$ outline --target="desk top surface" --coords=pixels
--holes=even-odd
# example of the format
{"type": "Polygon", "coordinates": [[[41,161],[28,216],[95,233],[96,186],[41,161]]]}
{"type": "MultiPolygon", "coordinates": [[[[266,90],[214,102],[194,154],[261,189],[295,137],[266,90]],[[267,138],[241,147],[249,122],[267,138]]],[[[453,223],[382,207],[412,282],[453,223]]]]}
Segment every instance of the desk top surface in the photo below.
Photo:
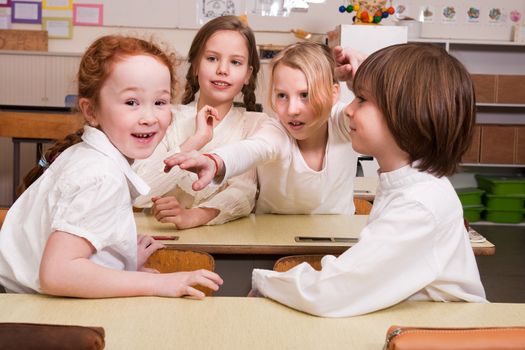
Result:
{"type": "Polygon", "coordinates": [[[106,349],[163,349],[167,348],[194,349],[328,349],[381,349],[388,327],[393,325],[438,327],[519,326],[525,326],[525,304],[481,304],[471,303],[405,302],[388,309],[362,316],[335,319],[321,318],[296,311],[264,298],[239,298],[211,297],[201,301],[196,300],[149,297],[98,299],[91,300],[70,298],[56,298],[39,295],[1,294],[0,299],[0,322],[23,322],[101,326],[106,330],[106,349]]]}
{"type": "Polygon", "coordinates": [[[77,113],[40,112],[30,112],[6,111],[0,110],[0,136],[6,137],[17,138],[48,139],[60,139],[69,134],[74,132],[83,126],[85,122],[83,116],[77,113]]]}
{"type": "MultiPolygon", "coordinates": [[[[153,216],[142,213],[135,213],[138,233],[173,237],[177,240],[163,240],[163,243],[169,246],[184,249],[201,250],[211,253],[230,254],[340,254],[357,242],[360,232],[367,225],[368,215],[252,215],[221,225],[205,226],[184,230],[176,230],[172,224],[159,223],[153,216]],[[297,237],[306,237],[304,241],[297,241],[297,237]]],[[[472,243],[475,253],[479,255],[489,255],[494,254],[495,248],[493,244],[487,241],[482,243],[472,243]]]]}
{"type": "Polygon", "coordinates": [[[373,201],[375,197],[377,188],[379,183],[379,177],[354,177],[354,197],[364,199],[369,201],[373,201]]]}
{"type": "Polygon", "coordinates": [[[178,240],[167,240],[162,242],[170,246],[204,250],[211,253],[252,254],[277,254],[340,253],[356,242],[360,232],[366,224],[368,216],[362,215],[252,215],[222,225],[204,226],[183,230],[176,230],[172,224],[161,224],[153,216],[142,213],[135,213],[138,233],[167,236],[177,236],[178,240]],[[306,241],[297,241],[298,237],[306,237],[306,241]],[[350,242],[341,242],[341,240],[350,240],[350,242]]]}

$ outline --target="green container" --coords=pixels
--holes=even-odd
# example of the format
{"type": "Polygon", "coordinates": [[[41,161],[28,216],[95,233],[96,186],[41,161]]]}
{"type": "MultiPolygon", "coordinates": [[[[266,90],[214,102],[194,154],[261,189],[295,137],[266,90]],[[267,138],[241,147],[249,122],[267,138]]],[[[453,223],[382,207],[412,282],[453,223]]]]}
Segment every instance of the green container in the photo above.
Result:
{"type": "Polygon", "coordinates": [[[485,192],[486,191],[476,188],[458,188],[460,189],[455,189],[458,196],[463,206],[469,206],[478,205],[478,206],[482,204],[482,196],[485,192]]]}
{"type": "Polygon", "coordinates": [[[523,217],[525,209],[517,210],[504,210],[486,209],[485,214],[485,219],[492,222],[499,223],[520,223],[523,221],[523,217]]]}
{"type": "Polygon", "coordinates": [[[486,194],[484,198],[484,203],[487,209],[503,210],[517,210],[524,209],[525,201],[525,195],[502,195],[486,194]]]}
{"type": "Polygon", "coordinates": [[[475,177],[478,183],[478,187],[485,190],[487,193],[494,194],[505,194],[503,195],[512,194],[525,194],[525,178],[521,176],[495,176],[481,175],[477,174],[475,177]]]}
{"type": "Polygon", "coordinates": [[[484,206],[480,205],[475,205],[473,206],[464,206],[463,208],[463,212],[464,218],[466,218],[469,222],[473,222],[480,221],[481,219],[481,214],[484,209],[485,209],[484,206]]]}

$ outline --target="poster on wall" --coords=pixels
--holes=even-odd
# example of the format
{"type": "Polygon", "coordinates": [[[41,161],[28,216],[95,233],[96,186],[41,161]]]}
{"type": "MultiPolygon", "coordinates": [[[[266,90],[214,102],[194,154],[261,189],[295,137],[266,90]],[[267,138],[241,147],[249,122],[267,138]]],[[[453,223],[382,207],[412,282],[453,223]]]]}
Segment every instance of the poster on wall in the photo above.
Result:
{"type": "Polygon", "coordinates": [[[10,0],[0,0],[0,8],[3,7],[11,7],[11,5],[12,1],[10,0]]]}
{"type": "Polygon", "coordinates": [[[42,9],[42,4],[39,2],[17,1],[12,3],[11,22],[14,23],[28,23],[39,24],[41,23],[42,9]]]}
{"type": "Polygon", "coordinates": [[[465,13],[466,18],[466,22],[469,24],[478,24],[480,21],[481,10],[479,5],[477,4],[473,4],[469,6],[467,6],[467,9],[465,13]]]}
{"type": "Polygon", "coordinates": [[[81,26],[103,26],[103,4],[73,4],[73,24],[81,26]]]}
{"type": "Polygon", "coordinates": [[[198,0],[197,13],[197,22],[202,25],[212,19],[221,16],[230,15],[234,15],[238,16],[244,13],[244,9],[240,9],[244,2],[241,0],[198,0]]]}
{"type": "Polygon", "coordinates": [[[61,18],[45,17],[42,21],[42,30],[47,30],[49,39],[70,39],[72,36],[72,20],[69,18],[61,18]]]}
{"type": "Polygon", "coordinates": [[[443,6],[441,13],[442,17],[441,18],[441,22],[444,24],[448,24],[457,23],[457,14],[456,7],[453,5],[443,6]]]}
{"type": "Polygon", "coordinates": [[[10,23],[11,25],[10,16],[5,14],[0,14],[0,29],[10,29],[10,23]]]}
{"type": "Polygon", "coordinates": [[[74,0],[43,0],[43,9],[46,10],[71,10],[72,8],[72,1],[74,0]]]}

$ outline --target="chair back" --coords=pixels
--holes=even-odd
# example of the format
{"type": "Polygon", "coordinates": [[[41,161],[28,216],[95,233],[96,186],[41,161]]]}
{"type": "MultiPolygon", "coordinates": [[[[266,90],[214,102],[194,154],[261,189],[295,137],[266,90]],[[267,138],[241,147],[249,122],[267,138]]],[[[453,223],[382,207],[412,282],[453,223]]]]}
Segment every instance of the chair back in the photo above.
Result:
{"type": "Polygon", "coordinates": [[[286,256],[281,258],[276,261],[274,265],[273,270],[279,272],[284,272],[304,262],[308,263],[316,270],[321,270],[321,260],[324,255],[320,254],[313,254],[309,255],[300,255],[286,256]]]}
{"type": "MultiPolygon", "coordinates": [[[[215,265],[214,258],[209,254],[205,252],[195,251],[164,248],[165,249],[160,249],[151,255],[145,264],[144,267],[155,269],[162,273],[166,273],[188,271],[192,271],[200,269],[204,269],[214,271],[215,265]]],[[[195,286],[195,288],[203,292],[208,296],[212,295],[213,291],[211,289],[200,286],[195,286]]]]}
{"type": "Polygon", "coordinates": [[[362,199],[358,198],[354,198],[354,203],[356,210],[355,214],[358,215],[366,215],[370,214],[373,205],[369,201],[362,199]]]}
{"type": "Polygon", "coordinates": [[[10,208],[5,208],[1,207],[0,210],[0,228],[1,228],[5,218],[9,209],[10,208]]]}

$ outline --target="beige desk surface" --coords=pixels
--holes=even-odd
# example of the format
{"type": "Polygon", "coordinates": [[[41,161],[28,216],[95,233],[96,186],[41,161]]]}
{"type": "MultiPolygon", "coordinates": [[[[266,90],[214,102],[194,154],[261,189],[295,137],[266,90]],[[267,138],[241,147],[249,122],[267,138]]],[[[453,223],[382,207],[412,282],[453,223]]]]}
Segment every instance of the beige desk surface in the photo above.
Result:
{"type": "Polygon", "coordinates": [[[70,298],[55,298],[38,295],[1,294],[0,299],[0,322],[23,322],[101,326],[106,330],[106,349],[299,349],[381,349],[389,326],[394,325],[440,327],[513,326],[525,326],[525,304],[498,304],[406,302],[385,310],[366,315],[349,318],[332,319],[315,317],[296,311],[264,298],[237,298],[213,297],[200,301],[195,300],[147,297],[86,300],[70,298]]]}
{"type": "Polygon", "coordinates": [[[377,188],[379,183],[379,177],[354,177],[354,197],[364,199],[369,201],[373,201],[375,197],[377,188]]]}
{"type": "MultiPolygon", "coordinates": [[[[368,215],[253,215],[221,225],[205,226],[184,230],[176,230],[173,225],[159,223],[154,217],[141,213],[135,213],[138,233],[165,236],[178,237],[178,240],[164,240],[163,243],[174,248],[206,251],[213,254],[271,254],[280,255],[303,254],[340,254],[356,242],[337,242],[337,238],[348,238],[357,239],[368,218],[368,215]],[[296,236],[318,237],[322,239],[334,239],[330,241],[298,242],[294,241],[296,236]]],[[[475,254],[480,255],[491,255],[495,253],[495,246],[487,241],[482,243],[472,243],[475,254]]]]}
{"type": "Polygon", "coordinates": [[[163,224],[156,221],[154,217],[141,213],[135,213],[138,233],[167,236],[178,236],[178,240],[162,242],[170,246],[185,249],[203,250],[210,253],[229,254],[339,254],[355,243],[339,242],[334,241],[340,238],[350,238],[358,240],[359,233],[366,224],[368,216],[360,215],[351,216],[343,215],[253,215],[221,225],[205,226],[184,230],[177,230],[170,224],[163,224]],[[329,238],[335,240],[326,242],[320,241],[302,243],[294,241],[297,236],[318,237],[325,240],[329,238]]]}

